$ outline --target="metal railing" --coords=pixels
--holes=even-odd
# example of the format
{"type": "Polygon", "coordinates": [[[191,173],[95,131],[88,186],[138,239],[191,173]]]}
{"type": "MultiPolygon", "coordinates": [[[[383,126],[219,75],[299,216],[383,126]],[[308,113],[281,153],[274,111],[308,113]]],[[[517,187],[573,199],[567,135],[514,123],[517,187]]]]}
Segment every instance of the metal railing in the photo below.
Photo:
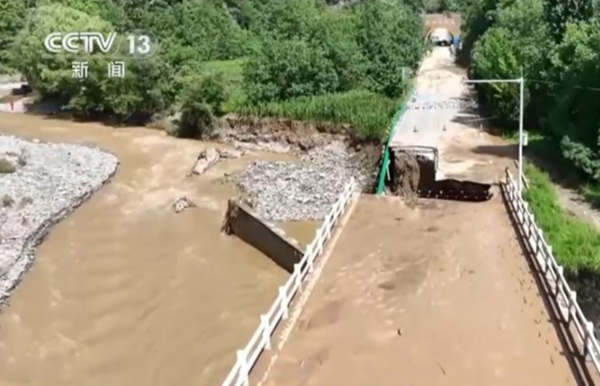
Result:
{"type": "Polygon", "coordinates": [[[249,373],[263,351],[271,349],[271,337],[280,321],[287,318],[291,301],[301,289],[303,281],[309,273],[313,271],[316,258],[322,254],[325,247],[325,242],[331,237],[333,228],[344,212],[356,189],[356,183],[353,177],[346,186],[321,226],[318,230],[314,239],[308,246],[300,262],[294,265],[294,271],[285,284],[279,288],[278,296],[266,314],[260,315],[260,324],[244,349],[237,351],[237,360],[222,385],[227,386],[249,386],[249,373]]]}
{"type": "Polygon", "coordinates": [[[596,370],[600,375],[600,346],[594,335],[594,324],[588,321],[577,302],[576,292],[572,291],[564,275],[564,268],[558,264],[552,252],[552,248],[544,238],[542,230],[536,225],[534,216],[531,211],[527,202],[519,195],[514,178],[508,169],[506,171],[505,196],[511,207],[515,219],[522,233],[523,239],[528,245],[536,262],[548,290],[548,295],[556,300],[559,316],[569,327],[574,326],[580,343],[582,344],[584,357],[591,359],[596,370]]]}

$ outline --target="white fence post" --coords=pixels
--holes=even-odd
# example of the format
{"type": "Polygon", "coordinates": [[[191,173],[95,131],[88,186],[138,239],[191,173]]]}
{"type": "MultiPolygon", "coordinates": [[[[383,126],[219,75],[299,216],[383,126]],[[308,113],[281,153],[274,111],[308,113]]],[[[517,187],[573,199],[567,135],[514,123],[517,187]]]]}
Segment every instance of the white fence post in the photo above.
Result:
{"type": "MultiPolygon", "coordinates": [[[[594,339],[594,326],[592,322],[586,321],[584,325],[585,334],[584,343],[584,357],[587,357],[588,354],[590,354],[590,347],[592,344],[592,342],[590,342],[590,339],[594,339]]],[[[592,356],[596,353],[591,353],[592,356]]]]}
{"type": "Polygon", "coordinates": [[[299,291],[301,289],[302,283],[301,271],[301,267],[300,263],[296,263],[295,265],[294,263],[294,271],[293,275],[295,276],[295,281],[296,287],[299,291]]]}
{"type": "Polygon", "coordinates": [[[237,353],[238,362],[240,363],[240,377],[242,380],[242,385],[245,386],[249,386],[249,366],[247,362],[247,357],[245,351],[246,350],[238,350],[237,353]]]}
{"type": "Polygon", "coordinates": [[[547,250],[547,254],[545,260],[546,265],[545,274],[546,274],[549,272],[551,264],[552,264],[553,252],[553,250],[551,246],[548,246],[547,250]]]}
{"type": "Polygon", "coordinates": [[[556,270],[557,271],[556,286],[556,290],[555,297],[558,297],[560,290],[562,286],[562,280],[564,269],[562,266],[558,266],[556,270]]]}
{"type": "Polygon", "coordinates": [[[288,301],[284,286],[280,286],[282,287],[279,287],[279,295],[283,309],[283,318],[284,320],[288,318],[288,301]]]}
{"type": "Polygon", "coordinates": [[[260,318],[261,322],[262,334],[263,341],[265,348],[265,349],[269,350],[271,349],[270,334],[271,333],[269,323],[268,316],[263,314],[260,318]]]}
{"type": "Polygon", "coordinates": [[[305,254],[306,258],[306,263],[308,267],[308,273],[312,273],[312,272],[314,268],[314,263],[312,259],[311,260],[311,256],[316,250],[316,243],[317,237],[310,243],[305,254]]]}
{"type": "Polygon", "coordinates": [[[323,246],[324,242],[323,237],[323,227],[321,227],[317,232],[317,255],[319,255],[323,253],[323,246]]]}
{"type": "Polygon", "coordinates": [[[568,322],[570,325],[571,321],[575,318],[575,316],[577,305],[577,293],[574,291],[570,291],[569,295],[570,301],[569,299],[568,316],[568,322]]]}

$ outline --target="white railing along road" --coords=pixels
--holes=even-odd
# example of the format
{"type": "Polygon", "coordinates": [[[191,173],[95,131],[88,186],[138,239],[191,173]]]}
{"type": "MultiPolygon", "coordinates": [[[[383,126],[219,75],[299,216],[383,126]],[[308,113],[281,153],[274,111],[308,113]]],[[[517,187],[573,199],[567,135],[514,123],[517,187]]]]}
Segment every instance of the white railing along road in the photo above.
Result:
{"type": "Polygon", "coordinates": [[[576,291],[572,291],[564,275],[564,268],[558,264],[552,252],[552,248],[544,238],[542,230],[536,225],[534,216],[530,210],[528,205],[519,194],[512,174],[506,169],[505,193],[516,221],[525,241],[528,245],[549,291],[549,296],[555,299],[558,305],[560,316],[569,325],[573,324],[577,332],[577,336],[584,349],[584,356],[590,358],[596,370],[600,375],[600,346],[594,335],[594,328],[592,323],[588,321],[577,302],[576,291]]]}
{"type": "Polygon", "coordinates": [[[222,386],[249,386],[249,373],[263,351],[271,348],[271,337],[280,321],[288,316],[290,303],[296,294],[300,291],[303,282],[307,275],[313,271],[316,258],[323,253],[325,242],[331,237],[333,228],[344,212],[356,189],[356,183],[353,177],[346,186],[321,226],[318,230],[314,239],[308,246],[300,262],[294,265],[294,271],[285,284],[279,288],[278,296],[266,314],[261,315],[259,325],[245,348],[237,352],[237,361],[223,383],[222,386]]]}

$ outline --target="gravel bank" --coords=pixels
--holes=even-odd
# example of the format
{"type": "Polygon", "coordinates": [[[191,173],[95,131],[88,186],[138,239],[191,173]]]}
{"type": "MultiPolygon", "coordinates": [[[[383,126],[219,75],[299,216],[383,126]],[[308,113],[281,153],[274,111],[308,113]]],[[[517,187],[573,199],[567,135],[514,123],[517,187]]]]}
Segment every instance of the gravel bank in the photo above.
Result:
{"type": "Polygon", "coordinates": [[[326,216],[351,177],[355,177],[362,187],[366,184],[372,172],[365,167],[366,163],[358,156],[348,151],[343,143],[336,141],[326,146],[316,148],[303,155],[299,162],[275,162],[257,161],[248,166],[240,176],[237,182],[245,200],[263,219],[270,221],[290,221],[321,220],[326,216]]]}
{"type": "Polygon", "coordinates": [[[35,248],[48,232],[51,226],[63,218],[76,207],[82,203],[106,182],[116,172],[118,161],[115,156],[98,149],[77,145],[34,142],[0,134],[0,158],[6,159],[19,154],[20,161],[15,172],[0,174],[0,307],[7,301],[9,293],[18,283],[21,277],[32,263],[35,255],[35,248]]]}

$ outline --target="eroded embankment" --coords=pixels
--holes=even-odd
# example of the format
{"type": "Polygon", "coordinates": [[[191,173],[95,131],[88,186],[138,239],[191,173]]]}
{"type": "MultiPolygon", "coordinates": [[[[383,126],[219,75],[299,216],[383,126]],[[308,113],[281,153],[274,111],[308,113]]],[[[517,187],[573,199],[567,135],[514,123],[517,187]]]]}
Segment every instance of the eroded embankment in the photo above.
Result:
{"type": "Polygon", "coordinates": [[[353,136],[351,128],[345,125],[298,122],[287,119],[261,119],[249,117],[229,117],[224,118],[223,126],[215,135],[216,139],[244,148],[293,153],[300,159],[295,162],[286,161],[282,162],[258,161],[251,164],[235,178],[243,197],[244,202],[251,206],[261,218],[271,221],[290,221],[319,220],[324,218],[350,179],[354,177],[365,190],[371,190],[376,176],[380,147],[375,144],[362,142],[353,136]]]}
{"type": "Polygon", "coordinates": [[[115,156],[99,149],[79,145],[33,142],[11,136],[0,135],[0,196],[2,201],[0,205],[0,307],[5,303],[11,290],[15,288],[22,276],[31,265],[35,256],[35,248],[47,234],[51,226],[59,221],[88,198],[105,183],[117,171],[118,161],[115,156]]]}

